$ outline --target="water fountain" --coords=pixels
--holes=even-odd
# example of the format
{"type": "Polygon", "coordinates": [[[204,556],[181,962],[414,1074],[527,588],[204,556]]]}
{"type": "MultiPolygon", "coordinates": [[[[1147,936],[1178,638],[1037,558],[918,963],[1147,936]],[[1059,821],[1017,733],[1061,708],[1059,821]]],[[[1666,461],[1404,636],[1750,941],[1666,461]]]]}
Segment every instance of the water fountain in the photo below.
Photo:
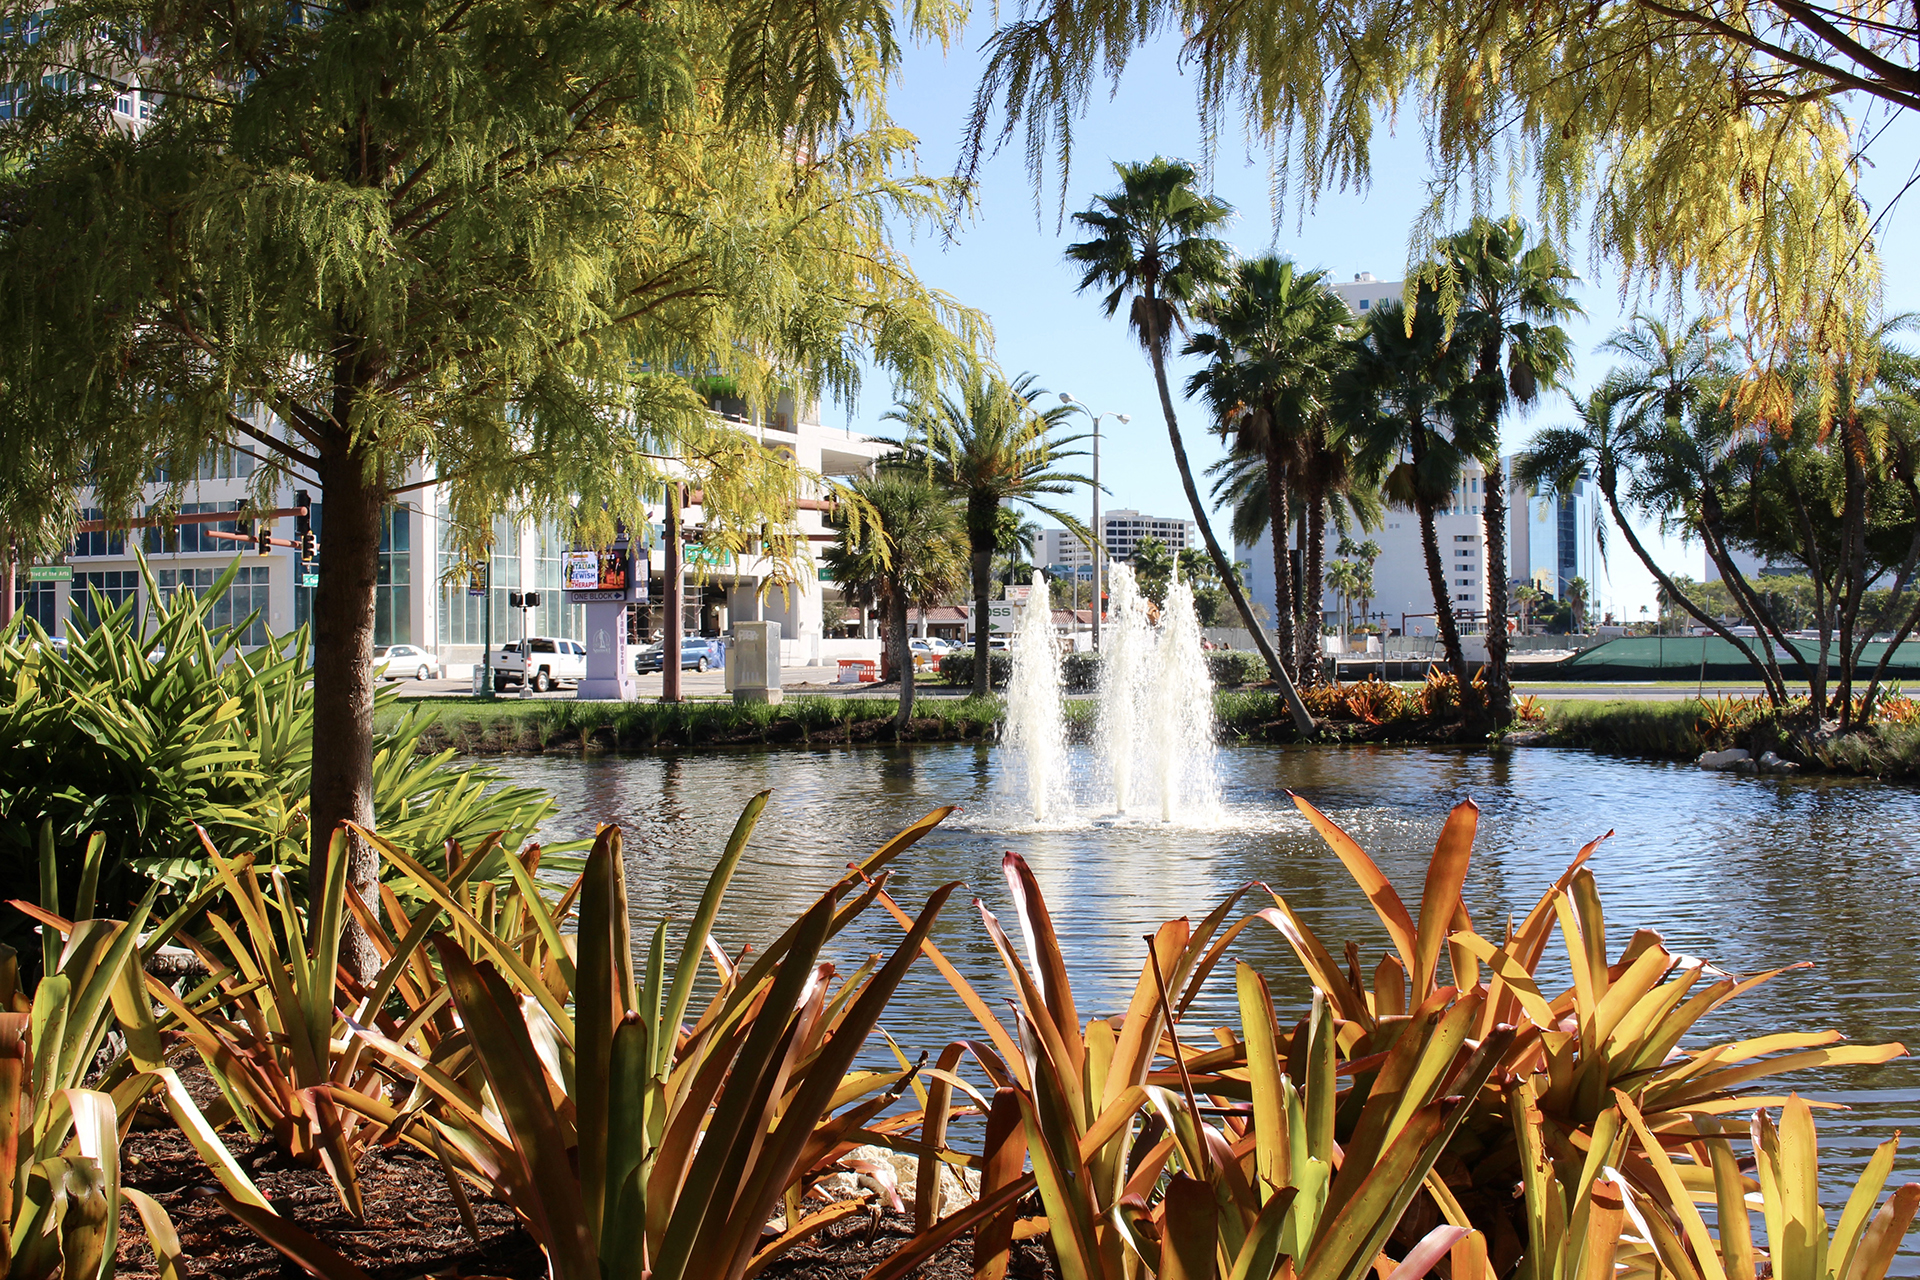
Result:
{"type": "Polygon", "coordinates": [[[1113,809],[1125,814],[1135,801],[1134,766],[1146,710],[1143,696],[1151,681],[1155,639],[1148,615],[1148,602],[1140,595],[1131,566],[1117,563],[1110,567],[1108,620],[1104,630],[1098,686],[1097,750],[1102,770],[1111,784],[1113,809]]]}
{"type": "Polygon", "coordinates": [[[1066,782],[1067,752],[1065,738],[1061,648],[1053,626],[1049,588],[1043,576],[1036,571],[1028,599],[1018,613],[1012,668],[1006,694],[1007,716],[1002,742],[1010,781],[1024,785],[1025,806],[1036,823],[1058,820],[1071,811],[1066,782]]]}
{"type": "Polygon", "coordinates": [[[1190,584],[1176,578],[1170,584],[1161,613],[1160,629],[1152,664],[1152,682],[1145,694],[1149,712],[1141,740],[1156,787],[1159,816],[1165,822],[1207,815],[1217,807],[1218,789],[1213,701],[1214,687],[1204,651],[1190,584]]]}

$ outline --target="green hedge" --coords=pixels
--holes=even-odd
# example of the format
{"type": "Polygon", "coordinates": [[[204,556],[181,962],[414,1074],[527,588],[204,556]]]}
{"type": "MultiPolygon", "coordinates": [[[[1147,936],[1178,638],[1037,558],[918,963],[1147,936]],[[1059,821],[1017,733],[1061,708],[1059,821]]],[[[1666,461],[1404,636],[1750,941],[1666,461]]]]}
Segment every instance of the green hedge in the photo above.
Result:
{"type": "MultiPolygon", "coordinates": [[[[949,685],[970,686],[974,678],[974,651],[970,648],[949,653],[941,658],[938,669],[940,678],[949,685]]],[[[1005,688],[1011,676],[1012,655],[1002,652],[991,653],[989,662],[991,688],[1005,688]]]]}
{"type": "Polygon", "coordinates": [[[1210,652],[1206,655],[1209,669],[1216,687],[1234,687],[1262,682],[1270,677],[1265,663],[1256,652],[1248,651],[1227,650],[1210,652]]]}

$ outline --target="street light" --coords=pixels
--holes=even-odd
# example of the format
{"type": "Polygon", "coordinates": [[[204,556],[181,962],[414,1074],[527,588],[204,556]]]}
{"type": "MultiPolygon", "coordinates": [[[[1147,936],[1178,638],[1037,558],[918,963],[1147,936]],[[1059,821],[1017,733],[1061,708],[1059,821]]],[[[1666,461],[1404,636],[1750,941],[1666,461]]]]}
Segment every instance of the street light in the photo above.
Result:
{"type": "Polygon", "coordinates": [[[1104,552],[1104,534],[1100,520],[1100,423],[1102,418],[1113,417],[1123,425],[1130,423],[1129,415],[1096,412],[1083,402],[1078,401],[1069,393],[1061,392],[1059,398],[1062,403],[1079,410],[1091,418],[1093,427],[1092,528],[1094,539],[1091,557],[1093,563],[1092,626],[1093,647],[1097,650],[1100,644],[1102,601],[1101,587],[1104,552]]]}

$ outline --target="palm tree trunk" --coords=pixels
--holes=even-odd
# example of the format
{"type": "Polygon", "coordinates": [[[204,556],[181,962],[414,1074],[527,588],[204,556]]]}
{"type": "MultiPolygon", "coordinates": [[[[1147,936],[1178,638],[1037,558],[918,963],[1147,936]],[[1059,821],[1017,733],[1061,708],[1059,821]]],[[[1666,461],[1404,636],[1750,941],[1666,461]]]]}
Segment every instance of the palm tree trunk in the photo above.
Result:
{"type": "Polygon", "coordinates": [[[1451,602],[1451,591],[1443,568],[1432,505],[1419,501],[1416,506],[1425,561],[1435,605],[1436,625],[1457,682],[1462,718],[1470,724],[1477,714],[1478,700],[1473,691],[1461,641],[1451,602]]]}
{"type": "Polygon", "coordinates": [[[1781,701],[1762,661],[1743,640],[1716,618],[1709,615],[1684,593],[1670,575],[1657,564],[1637,535],[1619,507],[1617,494],[1611,485],[1603,484],[1602,491],[1614,520],[1636,556],[1656,579],[1670,601],[1677,605],[1696,621],[1733,645],[1762,673],[1770,700],[1776,708],[1781,701]]]}
{"type": "Polygon", "coordinates": [[[1493,727],[1504,728],[1512,720],[1512,697],[1508,665],[1510,648],[1506,625],[1508,605],[1507,510],[1504,468],[1496,452],[1483,480],[1483,516],[1487,549],[1486,566],[1488,595],[1486,691],[1493,727]]]}
{"type": "Polygon", "coordinates": [[[1313,735],[1317,727],[1292,680],[1254,616],[1235,575],[1232,564],[1221,549],[1193,477],[1170,392],[1166,371],[1163,336],[1159,333],[1154,299],[1150,292],[1143,295],[1147,303],[1147,349],[1176,464],[1191,509],[1215,570],[1274,679],[1280,684],[1297,731],[1303,735],[1313,735]]]}
{"type": "Polygon", "coordinates": [[[1324,595],[1324,550],[1327,497],[1322,492],[1309,495],[1306,514],[1307,531],[1303,555],[1302,629],[1300,639],[1300,670],[1303,681],[1311,685],[1319,682],[1324,655],[1322,602],[1324,595]]]}
{"type": "Polygon", "coordinates": [[[896,586],[890,593],[890,622],[895,650],[898,656],[900,688],[898,710],[895,722],[896,735],[904,732],[912,717],[915,695],[915,676],[912,650],[908,634],[908,604],[906,592],[896,586]]]}
{"type": "Polygon", "coordinates": [[[990,600],[993,547],[989,521],[989,532],[984,539],[978,536],[972,526],[974,522],[969,519],[975,636],[972,695],[985,698],[990,692],[990,632],[988,611],[990,600]]]}
{"type": "Polygon", "coordinates": [[[1287,675],[1291,678],[1295,676],[1294,603],[1289,543],[1292,520],[1289,511],[1289,493],[1285,468],[1277,449],[1268,449],[1266,471],[1276,588],[1275,600],[1277,647],[1285,662],[1287,675]]]}

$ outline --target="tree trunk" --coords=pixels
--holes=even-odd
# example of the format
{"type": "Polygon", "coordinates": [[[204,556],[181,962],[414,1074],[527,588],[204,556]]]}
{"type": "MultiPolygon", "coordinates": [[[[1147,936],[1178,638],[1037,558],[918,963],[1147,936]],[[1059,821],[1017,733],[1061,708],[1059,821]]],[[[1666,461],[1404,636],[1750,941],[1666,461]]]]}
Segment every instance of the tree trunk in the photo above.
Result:
{"type": "Polygon", "coordinates": [[[1285,467],[1277,448],[1268,448],[1266,470],[1276,587],[1275,618],[1278,649],[1290,678],[1295,677],[1294,599],[1289,546],[1292,522],[1289,510],[1289,494],[1285,467]]]}
{"type": "Polygon", "coordinates": [[[990,635],[988,609],[990,601],[992,549],[988,547],[974,550],[971,557],[975,635],[972,696],[985,697],[990,693],[990,635]]]}
{"type": "Polygon", "coordinates": [[[1320,679],[1324,656],[1322,603],[1324,595],[1324,551],[1326,512],[1326,497],[1323,492],[1309,495],[1306,514],[1307,528],[1303,556],[1303,588],[1301,606],[1300,669],[1304,683],[1317,684],[1320,679]]]}
{"type": "Polygon", "coordinates": [[[1638,558],[1659,583],[1670,602],[1677,605],[1696,621],[1733,645],[1761,672],[1771,700],[1778,706],[1773,687],[1766,677],[1766,668],[1757,654],[1718,619],[1709,615],[1689,598],[1651,556],[1626,519],[1619,506],[1616,490],[1611,484],[1602,483],[1602,491],[1617,526],[1638,558]]]}
{"type": "Polygon", "coordinates": [[[1435,528],[1433,507],[1421,501],[1415,505],[1420,526],[1422,546],[1435,603],[1436,626],[1458,685],[1459,707],[1463,720],[1470,722],[1478,715],[1478,699],[1473,690],[1458,629],[1451,604],[1451,589],[1446,578],[1435,528]]]}
{"type": "Polygon", "coordinates": [[[5,558],[4,569],[0,573],[0,629],[11,623],[14,618],[17,589],[17,556],[13,547],[9,544],[2,549],[5,558]]]}
{"type": "MultiPolygon", "coordinates": [[[[374,680],[372,658],[381,515],[386,494],[371,478],[374,473],[359,450],[323,449],[318,470],[324,495],[326,543],[313,603],[314,709],[310,825],[311,885],[324,882],[333,834],[346,821],[371,830],[374,824],[372,758],[374,680]]],[[[348,883],[372,910],[378,905],[378,858],[367,841],[348,837],[348,883]]],[[[378,956],[353,916],[347,915],[340,961],[366,981],[380,968],[378,956]]]]}
{"type": "Polygon", "coordinates": [[[891,628],[898,660],[900,688],[898,710],[895,723],[896,735],[904,732],[912,716],[915,694],[915,675],[912,649],[909,638],[907,597],[905,592],[896,588],[891,591],[891,628]]]}
{"type": "Polygon", "coordinates": [[[1166,373],[1162,336],[1157,331],[1155,300],[1149,292],[1145,295],[1148,333],[1147,345],[1157,390],[1178,471],[1196,523],[1216,571],[1275,680],[1280,684],[1297,732],[1310,736],[1317,729],[1292,679],[1281,664],[1274,648],[1254,617],[1228,558],[1222,551],[1213,532],[1208,515],[1196,485],[1180,431],[1166,373]]]}
{"type": "Polygon", "coordinates": [[[1483,517],[1487,550],[1485,567],[1488,593],[1486,696],[1492,726],[1497,729],[1506,727],[1512,720],[1511,684],[1508,666],[1510,646],[1506,624],[1509,601],[1509,576],[1507,554],[1507,503],[1503,462],[1496,452],[1483,480],[1483,517]]]}

